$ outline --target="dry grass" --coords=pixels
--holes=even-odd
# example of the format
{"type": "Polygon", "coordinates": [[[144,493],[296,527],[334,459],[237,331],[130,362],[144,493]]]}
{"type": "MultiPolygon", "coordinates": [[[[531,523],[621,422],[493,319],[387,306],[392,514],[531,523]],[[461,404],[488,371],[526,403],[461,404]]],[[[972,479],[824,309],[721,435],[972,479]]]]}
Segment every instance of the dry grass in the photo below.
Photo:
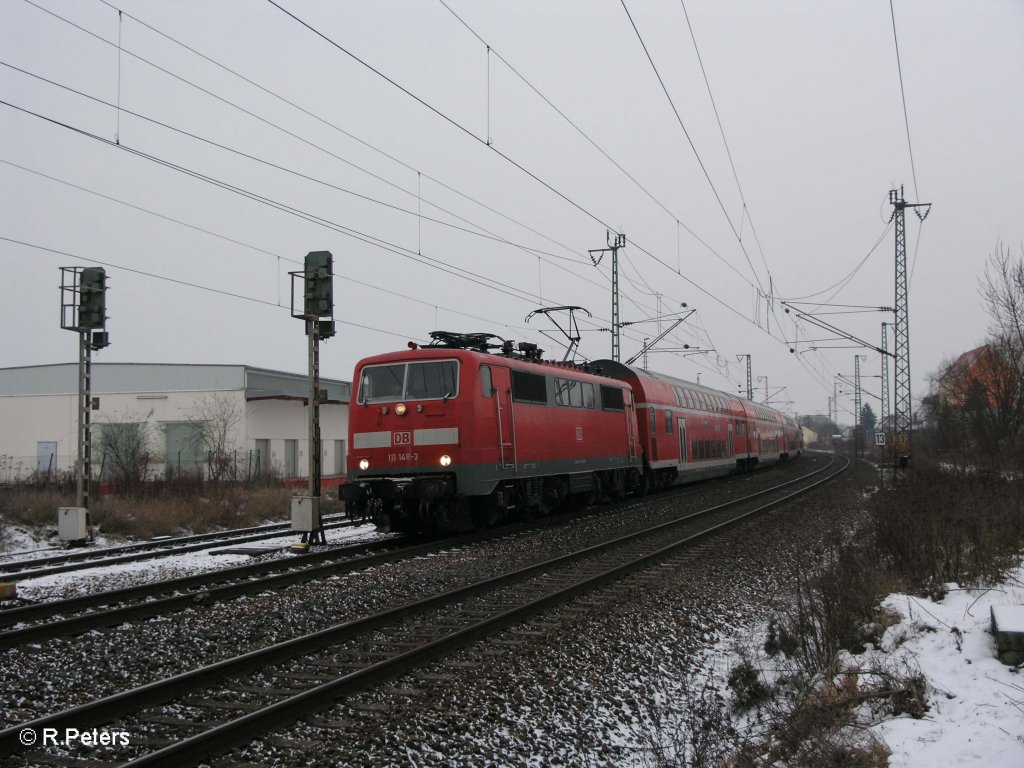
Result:
{"type": "MultiPolygon", "coordinates": [[[[206,483],[192,489],[147,488],[145,493],[126,495],[104,495],[92,500],[90,511],[93,524],[102,534],[141,539],[162,535],[176,535],[252,526],[268,521],[288,519],[292,490],[281,487],[268,486],[255,488],[236,485],[206,483]]],[[[55,526],[58,507],[75,505],[75,492],[23,487],[0,491],[0,512],[5,523],[37,528],[55,526]]]]}
{"type": "Polygon", "coordinates": [[[871,496],[864,526],[832,542],[815,562],[801,561],[791,575],[791,601],[770,621],[765,649],[777,666],[772,678],[761,675],[750,659],[741,660],[730,677],[734,708],[747,711],[757,724],[730,763],[736,766],[813,765],[874,767],[887,764],[886,750],[866,730],[865,711],[873,718],[905,714],[921,718],[927,710],[925,678],[915,669],[857,669],[844,667],[839,661],[843,650],[859,654],[869,642],[876,645],[893,619],[878,608],[880,600],[889,593],[900,591],[939,596],[949,581],[973,587],[996,581],[1018,562],[1024,543],[1024,483],[1004,475],[919,464],[888,489],[871,496]]]}

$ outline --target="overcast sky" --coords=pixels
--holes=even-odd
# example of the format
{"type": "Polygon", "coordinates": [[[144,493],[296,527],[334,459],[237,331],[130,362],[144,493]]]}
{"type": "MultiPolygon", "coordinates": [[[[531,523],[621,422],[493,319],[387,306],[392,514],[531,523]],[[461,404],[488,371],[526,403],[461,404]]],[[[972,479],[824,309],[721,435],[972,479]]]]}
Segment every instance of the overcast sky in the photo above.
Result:
{"type": "MultiPolygon", "coordinates": [[[[237,363],[300,372],[307,368],[303,324],[289,316],[289,276],[310,250],[334,253],[337,336],[322,345],[322,375],[348,380],[358,359],[427,339],[430,330],[481,331],[538,343],[558,359],[563,355],[543,317],[525,318],[537,306],[585,306],[580,354],[589,360],[611,355],[610,254],[594,267],[587,250],[605,246],[607,227],[626,234],[620,270],[624,360],[684,302],[697,311],[649,356],[649,368],[735,392],[746,376],[736,356],[749,353],[773,400],[798,413],[824,413],[837,373],[853,376],[855,349],[783,311],[782,300],[876,307],[895,305],[891,188],[904,186],[906,200],[934,203],[924,225],[908,210],[911,365],[915,400],[941,362],[983,342],[988,321],[978,295],[978,277],[999,241],[1019,252],[1024,235],[1022,118],[1024,114],[1024,2],[894,2],[896,38],[889,1],[811,2],[588,0],[584,2],[338,1],[155,2],[151,0],[2,0],[0,9],[0,234],[2,367],[75,361],[76,335],[59,329],[59,266],[107,264],[110,345],[94,359],[115,362],[237,363]],[[910,134],[908,142],[896,52],[898,42],[910,134]],[[715,351],[682,357],[681,345],[715,351]]],[[[841,308],[805,303],[799,306],[876,345],[887,313],[825,314],[841,308]]],[[[865,350],[864,389],[878,393],[879,354],[865,350]]]]}

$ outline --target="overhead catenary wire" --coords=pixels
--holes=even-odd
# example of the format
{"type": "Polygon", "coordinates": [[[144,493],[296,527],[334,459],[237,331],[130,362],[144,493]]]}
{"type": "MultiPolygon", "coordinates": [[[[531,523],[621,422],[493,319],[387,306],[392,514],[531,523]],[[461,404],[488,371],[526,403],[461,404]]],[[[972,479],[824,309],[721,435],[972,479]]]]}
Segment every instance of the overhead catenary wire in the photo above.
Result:
{"type": "MultiPolygon", "coordinates": [[[[572,199],[507,154],[492,145],[487,145],[485,140],[453,118],[444,113],[353,53],[321,31],[281,6],[274,0],[265,0],[272,5],[333,47],[351,58],[438,116],[445,122],[455,127],[460,133],[485,146],[516,168],[588,217],[610,231],[618,229],[606,222],[581,204],[572,199]]],[[[723,307],[735,313],[744,320],[760,328],[759,324],[741,314],[724,301],[689,278],[682,278],[696,287],[723,307]]],[[[662,259],[632,239],[632,245],[672,272],[677,271],[662,259]]],[[[781,341],[771,333],[767,334],[781,341]]]]}
{"type": "Polygon", "coordinates": [[[150,161],[226,190],[306,220],[326,227],[345,235],[416,262],[427,264],[454,276],[516,298],[534,300],[536,296],[526,291],[508,286],[506,281],[500,281],[454,266],[434,257],[420,256],[407,248],[345,226],[223,181],[156,156],[113,141],[85,130],[40,114],[1,99],[0,104],[106,145],[150,161]]]}
{"type": "MultiPolygon", "coordinates": [[[[724,306],[729,306],[725,304],[717,297],[709,293],[712,299],[713,299],[724,306]]],[[[749,319],[745,317],[740,313],[736,312],[737,316],[745,320],[749,320],[749,319]]],[[[637,249],[639,250],[643,250],[645,249],[639,248],[637,249]]],[[[727,307],[731,310],[733,309],[729,307],[727,307]]],[[[673,269],[674,272],[677,269],[673,269]]],[[[773,335],[771,334],[769,333],[769,335],[773,335]]]]}
{"type": "MultiPolygon", "coordinates": [[[[192,139],[274,169],[329,188],[397,212],[421,219],[468,234],[508,245],[540,258],[546,256],[561,259],[565,257],[513,242],[490,233],[478,227],[481,231],[470,230],[429,216],[424,217],[418,212],[407,209],[340,186],[331,182],[292,169],[288,167],[209,139],[190,131],[185,130],[134,111],[121,107],[117,111],[192,139]]],[[[0,60],[0,65],[72,93],[113,109],[115,105],[100,98],[83,92],[0,60]]],[[[598,285],[585,276],[554,263],[549,262],[555,267],[569,273],[575,278],[598,285]]]]}
{"type": "MultiPolygon", "coordinates": [[[[0,163],[100,198],[206,235],[276,259],[300,266],[304,264],[302,260],[276,253],[211,230],[114,197],[1,158],[0,163]]],[[[349,275],[335,271],[332,275],[350,283],[374,290],[425,306],[433,306],[432,303],[382,286],[360,280],[349,275]]],[[[492,319],[446,307],[448,312],[471,319],[494,324],[511,330],[522,331],[527,330],[520,326],[514,326],[492,319]]]]}
{"type": "MultiPolygon", "coordinates": [[[[438,0],[462,26],[466,28],[479,42],[487,48],[488,54],[492,54],[500,61],[522,82],[628,179],[653,202],[675,221],[678,226],[685,230],[698,242],[726,266],[735,271],[735,267],[690,227],[686,224],[619,162],[549,98],[515,66],[489,43],[444,0],[438,0]]],[[[737,275],[744,276],[737,271],[737,275]]]]}
{"type": "MultiPolygon", "coordinates": [[[[338,232],[370,245],[402,257],[431,267],[517,299],[529,301],[534,306],[539,297],[527,291],[510,286],[505,280],[498,281],[461,268],[457,268],[437,258],[418,254],[402,246],[375,237],[231,184],[123,144],[118,144],[106,138],[1,100],[0,104],[37,118],[108,146],[150,161],[247,198],[338,232]]],[[[565,304],[556,301],[554,305],[565,304]]]]}
{"type": "MultiPolygon", "coordinates": [[[[98,1],[144,27],[246,83],[410,171],[440,187],[574,254],[577,259],[585,261],[585,256],[568,246],[431,175],[424,173],[410,164],[343,129],[322,117],[197,50],[105,0],[98,1]]],[[[329,150],[159,65],[132,51],[124,49],[125,54],[269,126],[405,194],[418,197],[419,201],[479,229],[501,241],[519,247],[461,216],[329,150]]],[[[30,0],[23,1],[109,46],[117,46],[113,42],[30,0]]],[[[531,247],[530,251],[565,260],[569,258],[531,247]]]]}
{"type": "Polygon", "coordinates": [[[680,0],[680,2],[694,48],[712,107],[726,153],[743,207],[743,213],[750,224],[763,263],[770,280],[774,282],[765,254],[749,211],[732,153],[725,135],[724,127],[714,98],[710,83],[686,6],[685,0],[680,0]]]}
{"type": "MultiPolygon", "coordinates": [[[[0,240],[16,245],[43,251],[69,258],[109,267],[158,280],[262,305],[276,309],[286,309],[275,302],[220,289],[194,282],[166,276],[117,263],[44,246],[5,236],[0,233],[0,240]]],[[[408,335],[334,317],[335,322],[365,330],[376,332],[408,340],[408,335]]]]}
{"type": "Polygon", "coordinates": [[[624,0],[619,0],[662,89],[692,151],[707,181],[720,208],[736,238],[758,286],[761,291],[766,292],[758,274],[752,263],[740,236],[712,179],[689,133],[646,44],[624,0]]]}

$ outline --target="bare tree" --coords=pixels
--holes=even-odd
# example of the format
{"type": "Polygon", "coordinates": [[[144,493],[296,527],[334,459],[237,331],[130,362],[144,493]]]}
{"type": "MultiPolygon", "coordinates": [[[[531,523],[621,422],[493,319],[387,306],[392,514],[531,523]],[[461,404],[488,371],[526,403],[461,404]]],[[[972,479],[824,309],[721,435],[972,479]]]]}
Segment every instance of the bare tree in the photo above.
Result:
{"type": "Polygon", "coordinates": [[[234,479],[236,469],[233,457],[234,443],[233,445],[234,429],[242,419],[243,413],[236,399],[224,394],[215,393],[197,401],[188,416],[188,421],[192,427],[192,440],[194,451],[206,453],[210,478],[216,480],[234,479]]]}
{"type": "Polygon", "coordinates": [[[975,455],[998,462],[1018,460],[1024,450],[1024,286],[1024,249],[1017,259],[1000,243],[988,260],[979,290],[990,319],[989,333],[984,345],[943,366],[933,380],[932,391],[922,402],[937,431],[941,447],[959,450],[968,449],[975,455]]]}
{"type": "Polygon", "coordinates": [[[989,259],[981,284],[981,293],[991,320],[988,343],[989,348],[986,375],[972,380],[968,394],[968,409],[978,426],[989,439],[990,446],[998,451],[1017,450],[1023,447],[1020,439],[1024,426],[1024,246],[1017,259],[1000,243],[989,259]]]}
{"type": "Polygon", "coordinates": [[[145,480],[148,469],[149,458],[154,444],[153,428],[149,421],[153,414],[153,409],[143,416],[129,412],[118,418],[106,417],[98,424],[99,432],[97,443],[105,469],[109,470],[109,475],[122,491],[126,490],[145,480]]]}

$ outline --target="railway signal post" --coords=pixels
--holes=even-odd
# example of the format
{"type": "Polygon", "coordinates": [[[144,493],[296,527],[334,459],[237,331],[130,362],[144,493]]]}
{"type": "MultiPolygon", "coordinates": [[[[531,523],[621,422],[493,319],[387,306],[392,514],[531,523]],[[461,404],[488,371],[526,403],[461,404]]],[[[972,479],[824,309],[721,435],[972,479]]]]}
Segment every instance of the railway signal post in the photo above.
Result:
{"type": "Polygon", "coordinates": [[[91,411],[99,407],[91,395],[91,352],[108,346],[109,337],[105,327],[106,319],[106,275],[103,267],[61,267],[61,328],[77,333],[79,337],[78,405],[76,476],[77,480],[76,506],[58,508],[58,537],[70,545],[82,545],[92,541],[93,535],[89,511],[91,483],[91,411]]]}
{"type": "Polygon", "coordinates": [[[292,317],[304,320],[307,338],[309,367],[308,422],[308,454],[309,478],[307,495],[293,497],[291,511],[292,530],[302,532],[301,542],[297,547],[300,551],[312,544],[326,544],[326,538],[322,523],[321,505],[322,451],[319,416],[319,403],[326,399],[320,388],[319,365],[319,341],[333,336],[335,332],[333,317],[333,257],[329,251],[308,252],[304,262],[304,270],[289,273],[292,278],[292,317]],[[303,289],[302,309],[296,312],[295,301],[295,281],[301,277],[303,289]]]}

